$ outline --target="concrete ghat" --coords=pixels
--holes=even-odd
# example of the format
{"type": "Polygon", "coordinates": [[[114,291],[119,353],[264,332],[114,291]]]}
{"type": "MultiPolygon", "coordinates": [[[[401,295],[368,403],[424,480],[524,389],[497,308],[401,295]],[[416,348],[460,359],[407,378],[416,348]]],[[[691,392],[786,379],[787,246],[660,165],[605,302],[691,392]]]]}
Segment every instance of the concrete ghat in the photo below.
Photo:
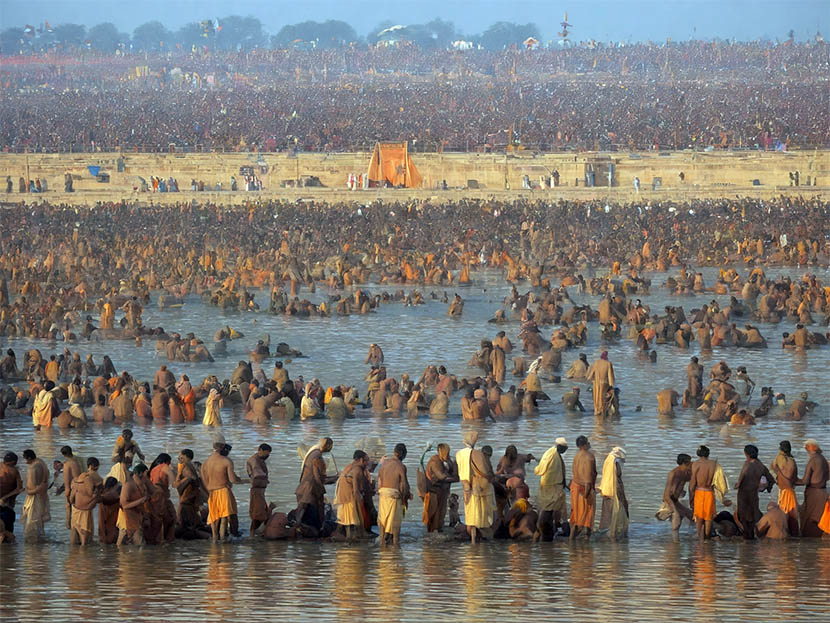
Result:
{"type": "Polygon", "coordinates": [[[101,201],[136,200],[142,203],[167,204],[195,199],[233,205],[257,198],[294,200],[300,198],[366,202],[379,198],[388,201],[416,198],[446,201],[472,197],[506,199],[521,197],[546,198],[609,198],[619,201],[642,199],[679,199],[745,196],[765,198],[786,194],[827,197],[830,193],[830,150],[826,151],[770,152],[671,152],[548,154],[459,154],[419,153],[411,155],[424,179],[422,188],[402,190],[389,189],[348,192],[345,187],[348,174],[366,172],[370,153],[301,154],[197,153],[188,154],[108,153],[58,154],[0,154],[0,181],[11,175],[15,192],[6,196],[4,183],[0,195],[11,202],[44,200],[89,205],[101,201]],[[228,190],[232,174],[243,187],[240,167],[252,167],[265,186],[263,192],[190,192],[191,180],[202,181],[213,190],[218,181],[228,190]],[[140,177],[149,180],[149,176],[176,177],[182,193],[139,193],[140,177]],[[530,191],[521,189],[524,175],[537,185],[541,176],[549,177],[555,169],[561,174],[559,188],[530,191]],[[19,177],[46,180],[50,191],[40,195],[18,194],[19,177]],[[283,182],[292,183],[307,176],[318,176],[325,188],[283,188],[283,182]],[[86,167],[97,166],[110,175],[110,183],[98,183],[86,167]],[[73,173],[75,193],[63,194],[65,172],[73,173]],[[596,187],[584,188],[586,169],[593,168],[596,187]],[[798,170],[801,187],[789,187],[789,172],[798,170]],[[651,191],[653,178],[661,178],[660,190],[651,191]],[[608,171],[613,163],[613,187],[608,187],[608,171]],[[640,178],[640,194],[634,193],[634,177],[640,178]],[[469,180],[475,180],[480,189],[468,189],[469,180]],[[450,191],[437,190],[445,179],[450,191]]]}

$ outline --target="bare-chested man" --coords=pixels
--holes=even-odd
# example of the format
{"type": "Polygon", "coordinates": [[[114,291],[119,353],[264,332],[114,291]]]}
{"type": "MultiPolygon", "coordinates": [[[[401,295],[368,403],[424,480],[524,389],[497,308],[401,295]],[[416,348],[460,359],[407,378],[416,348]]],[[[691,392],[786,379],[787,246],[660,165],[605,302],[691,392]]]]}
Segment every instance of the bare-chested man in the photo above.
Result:
{"type": "Polygon", "coordinates": [[[683,407],[697,408],[701,401],[701,397],[703,389],[702,385],[702,381],[704,369],[699,363],[698,357],[693,356],[690,362],[686,368],[687,380],[687,387],[683,397],[683,407]]]}
{"type": "Polygon", "coordinates": [[[171,387],[175,387],[175,376],[172,371],[168,370],[166,365],[161,365],[159,370],[154,375],[153,385],[162,390],[166,390],[171,387]]]}
{"type": "Polygon", "coordinates": [[[665,388],[657,393],[658,409],[658,415],[664,415],[669,416],[674,415],[674,406],[678,405],[680,396],[673,388],[665,388]]]}
{"type": "Polygon", "coordinates": [[[4,524],[7,531],[13,534],[16,515],[14,509],[16,499],[17,495],[24,492],[23,482],[19,470],[17,469],[18,457],[14,452],[7,452],[4,456],[2,465],[0,465],[0,519],[4,524]]]}
{"type": "Polygon", "coordinates": [[[387,535],[391,535],[395,546],[399,545],[399,535],[404,509],[411,498],[411,494],[405,466],[402,462],[408,453],[405,444],[400,443],[395,446],[393,457],[387,458],[380,466],[378,472],[378,490],[379,498],[378,521],[381,545],[386,545],[387,535]]]}
{"type": "Polygon", "coordinates": [[[201,471],[201,477],[208,494],[208,523],[211,528],[213,542],[224,540],[228,532],[229,523],[232,516],[237,514],[237,505],[231,489],[233,484],[240,484],[249,483],[248,479],[241,479],[233,472],[233,463],[224,453],[227,445],[223,442],[216,442],[214,446],[214,453],[203,463],[201,471]]]}
{"type": "Polygon", "coordinates": [[[760,519],[756,527],[759,538],[777,539],[785,539],[789,537],[790,533],[788,529],[788,518],[786,513],[774,502],[770,501],[767,506],[767,511],[760,519]]]}
{"type": "Polygon", "coordinates": [[[133,438],[133,432],[129,429],[124,429],[114,445],[112,456],[113,462],[121,462],[124,456],[128,456],[131,462],[133,456],[138,456],[141,460],[145,460],[145,456],[133,438]]]}
{"type": "Polygon", "coordinates": [[[709,459],[710,452],[708,446],[702,445],[697,450],[698,459],[691,464],[689,487],[690,504],[697,527],[697,532],[700,539],[711,537],[712,525],[715,515],[715,494],[713,484],[717,463],[709,459]]]}
{"type": "Polygon", "coordinates": [[[143,527],[144,513],[144,505],[148,499],[148,483],[147,474],[148,468],[143,464],[139,464],[134,468],[131,476],[123,483],[120,496],[120,508],[117,523],[119,533],[117,544],[121,545],[130,539],[134,545],[142,545],[144,541],[143,527]]]}
{"type": "Polygon", "coordinates": [[[799,536],[800,532],[798,517],[798,506],[794,488],[795,483],[798,479],[797,465],[791,453],[791,444],[787,439],[779,443],[779,452],[770,467],[770,471],[776,475],[776,484],[779,489],[777,508],[782,512],[786,514],[789,534],[793,536],[799,536]]]}
{"type": "Polygon", "coordinates": [[[804,475],[795,483],[799,485],[805,485],[804,498],[801,519],[801,535],[805,537],[819,537],[824,534],[819,526],[826,505],[827,495],[826,486],[830,476],[830,466],[824,457],[818,442],[814,439],[809,439],[804,442],[804,447],[810,457],[805,467],[804,475]]]}
{"type": "Polygon", "coordinates": [[[592,535],[596,503],[596,485],[597,473],[595,456],[590,450],[590,444],[586,436],[579,436],[576,441],[578,449],[573,461],[572,470],[572,479],[570,484],[571,504],[570,526],[571,525],[570,540],[575,539],[584,528],[587,539],[592,535]]]}
{"type": "Polygon", "coordinates": [[[85,545],[91,542],[94,531],[94,508],[99,502],[103,481],[98,472],[100,464],[97,458],[91,456],[87,461],[87,471],[74,478],[70,484],[71,493],[69,499],[72,506],[70,542],[85,545]]]}
{"type": "Polygon", "coordinates": [[[536,532],[539,519],[537,511],[531,506],[527,498],[526,491],[522,491],[517,498],[511,507],[504,516],[502,520],[503,524],[507,528],[510,538],[516,540],[524,540],[534,538],[536,532]]]}
{"type": "Polygon", "coordinates": [[[251,535],[255,534],[256,530],[268,520],[269,514],[268,505],[265,498],[265,490],[269,482],[266,461],[270,456],[272,449],[270,445],[263,443],[259,447],[256,453],[247,460],[246,470],[250,479],[251,485],[249,508],[249,513],[251,520],[251,535]]]}
{"type": "Polygon", "coordinates": [[[115,418],[115,414],[113,408],[106,405],[106,397],[104,393],[100,393],[97,397],[97,403],[93,408],[92,413],[93,421],[100,423],[111,423],[115,418]]]}
{"type": "Polygon", "coordinates": [[[46,464],[38,458],[33,450],[28,449],[23,452],[23,457],[28,466],[25,489],[27,496],[20,516],[24,523],[24,540],[37,540],[45,536],[44,523],[51,519],[47,491],[49,484],[49,473],[46,464]]]}
{"type": "Polygon", "coordinates": [[[81,462],[73,454],[72,448],[68,445],[61,447],[61,454],[64,458],[63,459],[64,492],[66,501],[66,510],[65,523],[67,530],[72,530],[71,516],[72,512],[72,505],[70,501],[71,490],[71,486],[74,480],[84,472],[81,462]]]}
{"type": "Polygon", "coordinates": [[[171,470],[172,459],[168,453],[161,453],[153,462],[149,471],[149,479],[154,488],[149,489],[150,497],[150,505],[155,521],[153,522],[154,532],[151,540],[148,536],[147,540],[152,543],[170,542],[174,541],[177,518],[176,511],[170,498],[171,470]]]}
{"type": "Polygon", "coordinates": [[[526,476],[525,464],[537,459],[531,454],[519,454],[515,445],[509,445],[505,450],[504,456],[499,460],[494,473],[496,477],[496,483],[495,487],[497,510],[497,516],[501,517],[508,506],[513,501],[508,499],[507,490],[505,486],[508,480],[515,477],[523,482],[526,476]]]}
{"type": "Polygon", "coordinates": [[[519,454],[515,445],[510,445],[506,447],[504,456],[499,461],[496,468],[495,473],[498,476],[502,475],[507,477],[518,476],[524,479],[526,475],[525,465],[530,462],[536,460],[532,453],[524,454],[519,454]]]}
{"type": "Polygon", "coordinates": [[[571,390],[563,395],[562,400],[565,407],[566,411],[571,412],[579,411],[584,413],[585,409],[580,400],[580,387],[573,387],[571,390]]]}
{"type": "Polygon", "coordinates": [[[670,518],[673,532],[677,534],[684,518],[690,522],[694,521],[693,512],[680,501],[685,495],[685,488],[691,477],[691,457],[687,454],[682,453],[677,455],[677,466],[669,472],[663,495],[663,508],[657,513],[657,518],[663,520],[670,518]]]}

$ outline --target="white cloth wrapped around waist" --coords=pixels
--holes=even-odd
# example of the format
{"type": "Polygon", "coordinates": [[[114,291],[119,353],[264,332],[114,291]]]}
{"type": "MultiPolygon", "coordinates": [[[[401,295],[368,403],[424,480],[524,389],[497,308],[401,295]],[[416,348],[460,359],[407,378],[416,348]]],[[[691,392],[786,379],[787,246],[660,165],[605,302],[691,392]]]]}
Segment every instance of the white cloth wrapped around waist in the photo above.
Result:
{"type": "Polygon", "coordinates": [[[402,494],[398,489],[386,487],[379,488],[379,496],[383,498],[400,499],[402,498],[402,494]]]}
{"type": "Polygon", "coordinates": [[[379,504],[377,521],[380,528],[386,532],[394,533],[398,531],[402,522],[403,514],[402,494],[399,490],[394,488],[382,487],[379,491],[379,504]]]}

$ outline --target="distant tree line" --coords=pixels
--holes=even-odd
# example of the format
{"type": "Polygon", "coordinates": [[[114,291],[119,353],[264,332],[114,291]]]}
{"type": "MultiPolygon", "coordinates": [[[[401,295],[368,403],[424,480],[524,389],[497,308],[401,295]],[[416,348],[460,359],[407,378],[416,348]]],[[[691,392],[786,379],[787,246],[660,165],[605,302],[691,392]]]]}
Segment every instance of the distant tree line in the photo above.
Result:
{"type": "Polygon", "coordinates": [[[172,32],[159,21],[150,21],[137,27],[131,34],[119,31],[113,23],[106,22],[90,27],[70,23],[51,26],[47,23],[37,26],[11,27],[0,31],[0,53],[41,52],[56,49],[75,49],[84,47],[104,52],[113,52],[117,49],[139,51],[163,51],[205,46],[214,50],[249,50],[266,47],[275,48],[304,47],[329,49],[357,43],[376,44],[382,41],[406,41],[423,48],[444,49],[459,39],[487,49],[498,50],[522,43],[527,37],[540,38],[538,25],[497,22],[480,34],[463,36],[453,22],[436,19],[424,24],[397,25],[390,21],[380,22],[365,38],[359,36],[351,25],[341,20],[309,21],[284,26],[275,34],[269,36],[258,17],[231,15],[226,17],[189,23],[172,32]]]}

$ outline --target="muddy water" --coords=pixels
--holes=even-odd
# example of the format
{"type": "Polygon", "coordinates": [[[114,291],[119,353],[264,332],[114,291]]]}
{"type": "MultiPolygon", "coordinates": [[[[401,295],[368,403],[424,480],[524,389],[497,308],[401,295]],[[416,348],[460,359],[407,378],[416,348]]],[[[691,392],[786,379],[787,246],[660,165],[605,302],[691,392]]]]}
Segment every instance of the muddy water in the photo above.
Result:
{"type": "MultiPolygon", "coordinates": [[[[740,470],[745,443],[756,443],[766,464],[773,459],[779,440],[791,439],[800,468],[807,462],[800,442],[811,436],[830,446],[830,390],[827,386],[830,347],[796,353],[777,348],[781,332],[794,329],[787,321],[776,326],[759,325],[772,347],[766,350],[717,349],[700,357],[707,370],[722,358],[733,368],[744,364],[757,384],[755,406],[762,385],[772,385],[791,399],[804,390],[821,405],[806,422],[794,423],[771,417],[748,429],[711,424],[695,412],[679,408],[674,418],[657,417],[655,392],[669,386],[683,391],[687,358],[698,351],[659,345],[657,365],[637,357],[632,341],[623,340],[609,349],[621,390],[621,420],[600,424],[590,415],[565,415],[559,399],[569,385],[543,384],[553,400],[542,403],[538,417],[481,426],[481,439],[499,454],[509,442],[538,456],[559,436],[589,435],[600,465],[609,448],[621,444],[628,453],[624,476],[631,507],[630,541],[568,544],[486,543],[472,548],[423,531],[420,500],[414,500],[405,518],[401,550],[383,550],[374,544],[272,543],[246,540],[221,546],[190,542],[140,549],[93,546],[83,550],[68,545],[62,498],[53,498],[47,544],[2,546],[0,617],[5,621],[83,621],[107,619],[236,620],[255,618],[294,621],[313,616],[322,620],[413,621],[432,619],[487,621],[505,619],[596,621],[664,619],[672,608],[691,620],[819,620],[826,615],[830,582],[830,543],[818,541],[776,543],[715,542],[699,545],[685,527],[676,543],[668,525],[653,518],[675,455],[706,443],[734,483],[740,470]]],[[[195,383],[211,373],[225,379],[258,338],[269,332],[272,342],[285,341],[308,356],[286,364],[292,376],[319,377],[324,385],[356,383],[364,394],[365,354],[370,341],[382,345],[390,375],[418,377],[428,363],[443,364],[458,376],[476,373],[465,365],[482,337],[492,337],[497,329],[486,323],[509,291],[495,275],[480,274],[472,287],[458,289],[466,302],[462,319],[447,318],[446,304],[432,300],[414,309],[391,302],[369,316],[302,320],[259,314],[224,313],[191,298],[182,309],[160,311],[151,305],[144,313],[145,325],[195,333],[209,342],[216,327],[229,324],[247,336],[231,345],[229,356],[211,364],[171,364],[175,374],[187,373],[195,383]]],[[[350,421],[273,422],[267,426],[252,426],[231,408],[223,409],[224,431],[239,471],[259,443],[266,441],[274,447],[267,498],[283,510],[292,509],[299,464],[296,447],[327,435],[335,439],[334,460],[341,467],[348,462],[356,441],[365,436],[379,436],[389,448],[402,441],[411,449],[407,462],[412,480],[422,448],[430,441],[449,443],[455,452],[468,425],[460,421],[457,395],[447,419],[379,417],[366,410],[350,421]]],[[[99,456],[104,474],[118,429],[93,425],[83,430],[32,432],[30,419],[18,415],[0,422],[0,451],[32,448],[48,462],[67,443],[82,457],[99,456]]],[[[200,425],[134,425],[135,437],[149,457],[190,447],[201,459],[208,455],[212,435],[200,425]]],[[[117,368],[149,380],[162,361],[150,341],[137,348],[132,342],[78,345],[82,356],[110,354],[117,368]]],[[[652,294],[641,298],[654,309],[681,303],[687,311],[713,299],[713,295],[675,299],[659,286],[667,275],[655,274],[652,294]]],[[[32,346],[54,353],[64,345],[24,340],[4,340],[0,346],[20,352],[32,346]]],[[[601,350],[598,326],[592,323],[585,351],[591,361],[601,350]]],[[[236,488],[244,528],[247,520],[247,490],[236,488]]],[[[516,345],[518,321],[501,326],[516,345]]],[[[576,349],[563,355],[563,371],[579,355],[576,349]]],[[[573,293],[576,301],[597,303],[593,298],[573,293]]],[[[539,482],[530,472],[529,483],[533,494],[539,482]]],[[[259,293],[257,301],[267,308],[267,294],[259,293]]],[[[830,274],[820,270],[819,277],[828,283],[830,274]]],[[[269,377],[273,359],[263,365],[269,377]]],[[[769,495],[761,493],[762,509],[769,495]]]]}

